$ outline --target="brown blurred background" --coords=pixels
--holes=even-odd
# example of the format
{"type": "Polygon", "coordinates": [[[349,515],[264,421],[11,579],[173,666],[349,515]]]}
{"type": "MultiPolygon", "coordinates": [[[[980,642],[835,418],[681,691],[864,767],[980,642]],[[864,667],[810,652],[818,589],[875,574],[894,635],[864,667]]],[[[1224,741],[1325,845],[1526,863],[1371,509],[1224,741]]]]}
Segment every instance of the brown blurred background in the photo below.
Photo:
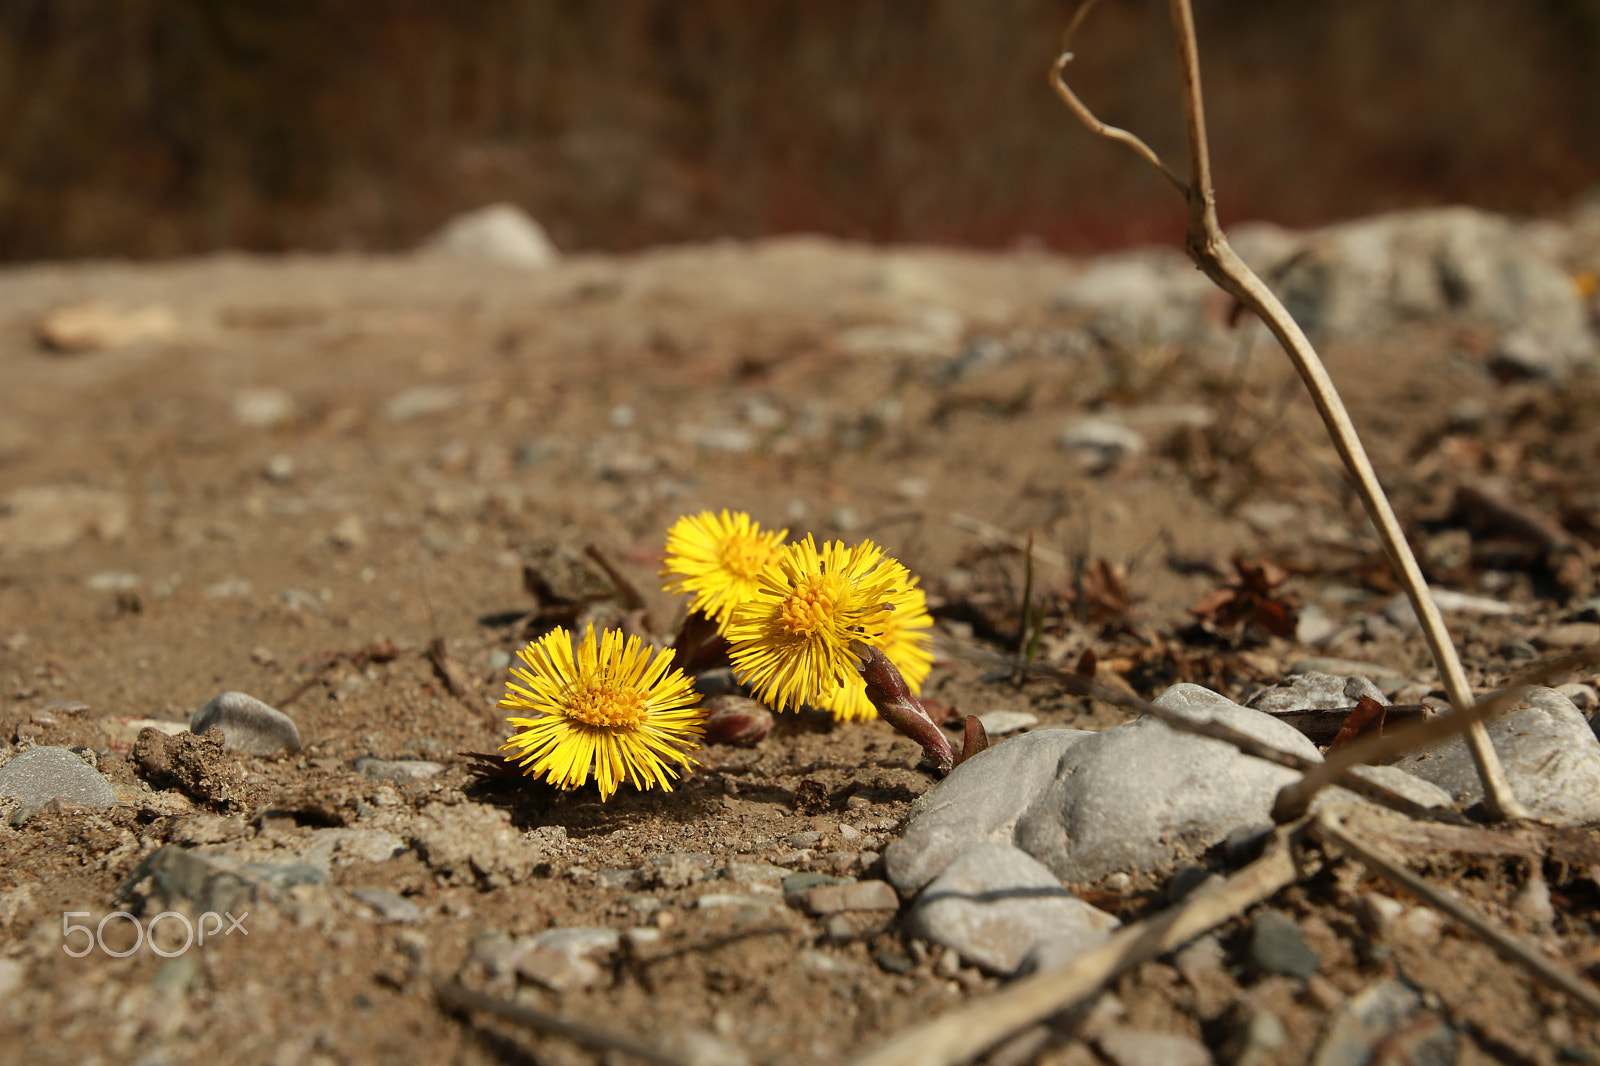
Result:
{"type": "MultiPolygon", "coordinates": [[[[1075,251],[1176,235],[1182,219],[1171,191],[1125,152],[1086,135],[1046,89],[1044,77],[1073,4],[1041,0],[393,0],[384,4],[337,0],[6,0],[0,7],[0,258],[173,255],[219,249],[389,249],[409,247],[458,211],[501,199],[521,204],[567,249],[628,249],[651,243],[805,230],[852,237],[1001,246],[1028,239],[1075,251]]],[[[1406,205],[1464,201],[1526,215],[1559,211],[1600,177],[1600,0],[1197,0],[1223,219],[1266,218],[1296,226],[1406,205]]],[[[1170,37],[1161,0],[1106,0],[1082,33],[1072,81],[1103,117],[1139,131],[1176,164],[1183,151],[1170,37]]]]}

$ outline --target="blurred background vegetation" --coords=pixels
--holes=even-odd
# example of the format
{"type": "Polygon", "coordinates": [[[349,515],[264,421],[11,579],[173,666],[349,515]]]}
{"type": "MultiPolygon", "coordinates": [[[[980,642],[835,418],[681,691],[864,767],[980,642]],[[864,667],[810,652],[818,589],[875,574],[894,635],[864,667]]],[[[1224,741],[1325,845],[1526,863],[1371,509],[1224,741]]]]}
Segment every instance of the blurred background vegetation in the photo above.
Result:
{"type": "MultiPolygon", "coordinates": [[[[0,7],[0,258],[175,255],[219,249],[390,249],[410,246],[458,211],[501,199],[526,207],[565,249],[628,249],[652,243],[806,230],[857,238],[1005,246],[1024,240],[1073,251],[1175,236],[1181,208],[1160,181],[1125,153],[1082,132],[1043,81],[1073,5],[1055,0],[455,0],[6,0],[0,7]]],[[[1197,0],[1223,219],[1266,218],[1296,226],[1406,205],[1462,201],[1527,215],[1560,210],[1600,179],[1600,0],[1197,0]]],[[[1177,164],[1182,148],[1170,36],[1162,0],[1110,0],[1090,18],[1072,80],[1105,119],[1136,129],[1177,164]]]]}

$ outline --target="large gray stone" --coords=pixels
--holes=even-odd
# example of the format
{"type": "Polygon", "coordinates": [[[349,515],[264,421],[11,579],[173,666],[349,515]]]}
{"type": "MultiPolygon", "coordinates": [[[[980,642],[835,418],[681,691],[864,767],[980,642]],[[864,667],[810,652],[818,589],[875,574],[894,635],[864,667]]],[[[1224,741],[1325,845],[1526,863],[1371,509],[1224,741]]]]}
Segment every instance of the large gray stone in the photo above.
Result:
{"type": "Polygon", "coordinates": [[[949,776],[914,802],[902,838],[890,844],[883,855],[888,879],[903,893],[917,892],[962,851],[978,844],[994,841],[1010,842],[1016,823],[1038,794],[1055,776],[1057,764],[1074,746],[1098,735],[1091,731],[1054,729],[1026,733],[998,744],[955,768],[949,776]]]}
{"type": "Polygon", "coordinates": [[[88,807],[100,808],[114,804],[116,797],[110,782],[75,753],[64,748],[44,746],[22,752],[0,768],[0,797],[14,797],[19,801],[15,818],[19,823],[28,819],[44,805],[54,799],[61,798],[88,807]]]}
{"type": "MultiPolygon", "coordinates": [[[[883,853],[887,876],[903,894],[917,893],[961,854],[983,843],[1016,845],[1067,883],[1089,883],[1114,872],[1145,872],[1169,868],[1240,832],[1271,827],[1271,809],[1279,789],[1298,778],[1298,772],[1244,754],[1230,744],[1175,730],[1149,716],[1102,732],[1043,730],[1004,741],[963,764],[915,803],[903,835],[883,853]]],[[[1281,750],[1321,762],[1316,746],[1298,731],[1267,714],[1238,705],[1202,687],[1180,683],[1160,695],[1154,703],[1181,716],[1223,722],[1281,750]]],[[[1449,805],[1450,797],[1435,786],[1390,768],[1366,768],[1360,772],[1426,806],[1449,805]]],[[[1333,788],[1319,802],[1349,804],[1359,802],[1352,794],[1333,788]]]]}
{"type": "Polygon", "coordinates": [[[1062,886],[1052,872],[1017,847],[1002,843],[987,843],[966,850],[923,890],[908,920],[912,934],[954,949],[968,962],[999,974],[1013,974],[1030,954],[1048,942],[1053,961],[1090,949],[1105,940],[1120,923],[1115,917],[1086,904],[1062,886]]]}
{"type": "MultiPolygon", "coordinates": [[[[1487,722],[1489,737],[1498,754],[1514,793],[1534,817],[1565,824],[1584,824],[1600,821],[1600,741],[1570,699],[1551,688],[1533,688],[1520,708],[1487,722]]],[[[1483,799],[1481,785],[1465,742],[1457,736],[1437,745],[1411,752],[1393,765],[1439,786],[1460,802],[1471,804],[1483,799]]]]}
{"type": "Polygon", "coordinates": [[[189,731],[199,736],[214,728],[222,730],[226,747],[255,756],[268,756],[282,752],[298,751],[301,747],[301,739],[296,725],[288,715],[243,692],[227,691],[212,699],[195,711],[190,720],[189,731]]]}
{"type": "MultiPolygon", "coordinates": [[[[1159,869],[1211,847],[1238,829],[1271,824],[1271,808],[1278,790],[1299,776],[1295,771],[1245,755],[1230,744],[1177,731],[1149,716],[1095,735],[1070,749],[1057,765],[1054,779],[1017,821],[1013,841],[1067,882],[1090,882],[1115,871],[1141,872],[1159,869]]],[[[1277,748],[1314,759],[1320,758],[1315,746],[1299,732],[1265,714],[1244,708],[1200,686],[1180,683],[1158,696],[1155,704],[1186,717],[1221,721],[1277,748]]]]}

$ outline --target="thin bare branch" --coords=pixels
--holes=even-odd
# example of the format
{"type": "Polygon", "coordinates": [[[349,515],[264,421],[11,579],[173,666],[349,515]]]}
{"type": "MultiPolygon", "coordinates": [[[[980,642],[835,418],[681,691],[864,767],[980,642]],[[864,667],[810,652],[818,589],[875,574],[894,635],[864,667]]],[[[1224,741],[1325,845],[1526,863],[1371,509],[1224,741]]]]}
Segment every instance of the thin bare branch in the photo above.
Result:
{"type": "Polygon", "coordinates": [[[1482,939],[1500,956],[1524,966],[1547,983],[1572,997],[1593,1013],[1600,1014],[1600,991],[1564,966],[1544,954],[1537,948],[1501,929],[1484,915],[1452,893],[1431,884],[1411,871],[1397,858],[1386,853],[1379,847],[1363,841],[1349,832],[1328,813],[1324,813],[1311,825],[1318,838],[1351,854],[1372,870],[1453,918],[1482,939]]]}
{"type": "Polygon", "coordinates": [[[1007,1037],[1087,999],[1120,974],[1141,963],[1171,951],[1294,883],[1299,876],[1288,829],[1277,831],[1262,857],[1228,878],[1216,891],[1198,894],[1157,915],[1119,930],[1107,942],[1060,969],[1044,971],[1018,980],[1002,990],[892,1037],[889,1041],[855,1060],[850,1066],[955,1066],[970,1060],[1007,1037]]]}
{"type": "Polygon", "coordinates": [[[1059,56],[1052,67],[1049,80],[1051,87],[1080,121],[1093,133],[1126,146],[1151,165],[1159,170],[1179,191],[1187,196],[1188,188],[1183,182],[1144,141],[1127,130],[1104,123],[1080,100],[1064,80],[1063,71],[1075,56],[1068,50],[1059,56]]]}

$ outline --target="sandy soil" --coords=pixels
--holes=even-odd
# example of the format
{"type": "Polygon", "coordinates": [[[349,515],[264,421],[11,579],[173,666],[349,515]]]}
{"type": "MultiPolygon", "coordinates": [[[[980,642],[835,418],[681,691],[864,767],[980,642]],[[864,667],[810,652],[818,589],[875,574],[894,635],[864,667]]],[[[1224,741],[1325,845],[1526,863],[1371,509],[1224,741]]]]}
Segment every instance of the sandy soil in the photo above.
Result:
{"type": "MultiPolygon", "coordinates": [[[[1103,680],[1146,694],[1192,679],[1238,699],[1311,649],[1255,630],[1206,632],[1187,608],[1234,578],[1230,556],[1278,561],[1292,573],[1282,590],[1344,624],[1374,616],[1393,588],[1298,383],[1259,337],[1248,365],[1169,347],[1108,351],[1051,300],[1077,265],[1051,256],[892,251],[796,238],[573,259],[545,275],[426,258],[217,258],[156,265],[89,264],[8,269],[0,279],[0,492],[34,501],[0,517],[0,757],[36,743],[93,749],[126,803],[105,813],[49,812],[0,833],[0,970],[0,1043],[27,1062],[594,1062],[600,1057],[559,1038],[439,1007],[434,978],[512,994],[485,974],[483,944],[563,925],[653,929],[590,987],[557,994],[524,982],[525,1003],[654,1040],[687,1026],[744,1048],[757,1063],[827,1063],[999,984],[904,939],[886,914],[845,931],[788,906],[695,907],[729,861],[868,877],[913,799],[932,784],[914,745],[885,728],[789,714],[756,749],[716,747],[671,795],[571,793],[483,774],[476,759],[502,741],[503,656],[548,621],[523,586],[526,565],[602,623],[625,613],[583,550],[593,544],[646,595],[650,630],[669,635],[682,610],[653,580],[666,527],[682,512],[729,506],[796,533],[875,538],[925,579],[944,637],[929,695],[952,711],[1029,710],[1044,724],[1102,728],[1126,717],[983,661],[1016,650],[1025,570],[1015,546],[1035,536],[1042,658],[1070,669],[1092,648],[1103,680]],[[250,930],[168,961],[145,949],[120,959],[63,952],[62,912],[104,914],[135,865],[162,843],[234,843],[261,861],[292,862],[319,829],[345,826],[408,833],[444,806],[504,810],[539,858],[515,878],[441,869],[414,849],[385,861],[336,861],[331,881],[251,904],[250,930]],[[136,719],[176,720],[228,689],[247,691],[295,716],[307,747],[295,757],[221,757],[240,774],[228,795],[150,789],[132,755],[136,719]],[[162,337],[72,354],[46,351],[33,336],[41,315],[92,298],[171,312],[162,337]],[[1104,471],[1056,446],[1064,425],[1106,409],[1141,410],[1147,450],[1104,471]],[[397,787],[354,769],[361,756],[444,762],[436,777],[397,787]],[[382,887],[419,908],[417,921],[390,924],[348,893],[382,887]],[[1125,569],[1125,592],[1073,574],[1099,559],[1125,569]],[[1172,405],[1200,405],[1215,421],[1195,428],[1172,405]]],[[[1457,486],[1488,475],[1590,546],[1600,542],[1595,384],[1493,383],[1472,329],[1432,324],[1326,353],[1437,582],[1516,602],[1519,616],[1454,620],[1475,684],[1497,683],[1589,594],[1452,506],[1457,486]]],[[[1123,1026],[1196,1037],[1229,1062],[1252,1010],[1271,1010],[1287,1038],[1251,1062],[1306,1062],[1345,999],[1396,973],[1423,990],[1429,1016],[1453,1028],[1460,1062],[1597,1061],[1596,1022],[1452,925],[1437,944],[1373,944],[1351,904],[1377,883],[1341,863],[1277,898],[1323,959],[1312,980],[1254,974],[1241,921],[1220,930],[1227,964],[1197,983],[1167,960],[1140,966],[1113,987],[1123,1026]]],[[[1600,963],[1594,870],[1545,863],[1555,914],[1539,922],[1510,906],[1537,863],[1455,856],[1424,868],[1579,968],[1600,963]]],[[[1420,639],[1377,627],[1337,650],[1393,669],[1419,699],[1436,681],[1420,639]]],[[[996,1062],[1097,1063],[1109,1052],[1067,1022],[996,1062]]],[[[1159,878],[1114,891],[1085,885],[1096,904],[1133,918],[1161,905],[1159,878]]]]}

